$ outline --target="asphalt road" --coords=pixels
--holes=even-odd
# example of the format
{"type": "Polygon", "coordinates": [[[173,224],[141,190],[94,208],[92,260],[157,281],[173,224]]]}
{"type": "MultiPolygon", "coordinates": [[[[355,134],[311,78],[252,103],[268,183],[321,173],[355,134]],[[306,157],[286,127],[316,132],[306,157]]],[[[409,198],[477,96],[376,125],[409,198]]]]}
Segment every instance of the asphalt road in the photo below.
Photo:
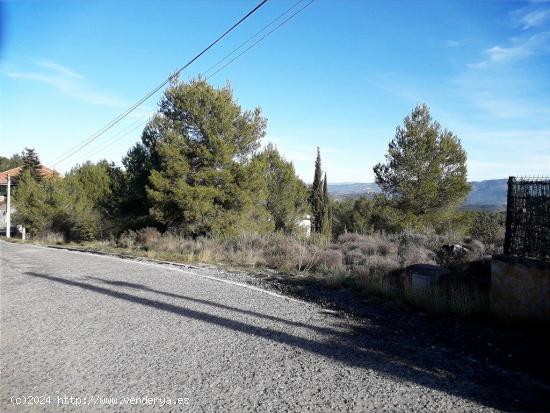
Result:
{"type": "Polygon", "coordinates": [[[516,399],[505,386],[510,384],[495,381],[494,374],[478,363],[456,357],[442,349],[415,348],[404,341],[407,351],[396,351],[380,326],[332,314],[315,304],[303,302],[228,281],[218,281],[219,272],[202,269],[183,270],[173,267],[76,252],[1,242],[1,412],[47,411],[278,411],[443,411],[465,411],[524,410],[530,401],[516,399]]]}

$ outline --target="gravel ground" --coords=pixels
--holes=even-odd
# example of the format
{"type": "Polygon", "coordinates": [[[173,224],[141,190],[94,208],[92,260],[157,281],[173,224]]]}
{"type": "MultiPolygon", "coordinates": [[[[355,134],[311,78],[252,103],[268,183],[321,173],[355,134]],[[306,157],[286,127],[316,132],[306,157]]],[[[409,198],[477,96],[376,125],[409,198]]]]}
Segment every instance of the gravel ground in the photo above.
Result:
{"type": "Polygon", "coordinates": [[[359,319],[306,302],[248,285],[246,274],[225,272],[207,267],[179,267],[128,260],[107,256],[1,242],[1,412],[47,411],[313,411],[317,412],[348,411],[505,411],[548,410],[549,395],[516,373],[494,368],[446,346],[419,341],[381,317],[359,319]]]}

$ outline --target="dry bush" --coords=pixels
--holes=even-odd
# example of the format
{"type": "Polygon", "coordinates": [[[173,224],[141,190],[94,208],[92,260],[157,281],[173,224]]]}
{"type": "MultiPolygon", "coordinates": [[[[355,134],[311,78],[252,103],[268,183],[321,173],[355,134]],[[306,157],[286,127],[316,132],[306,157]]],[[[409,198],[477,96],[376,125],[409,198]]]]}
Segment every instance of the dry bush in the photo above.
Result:
{"type": "Polygon", "coordinates": [[[341,234],[338,238],[339,243],[350,243],[361,242],[366,240],[369,238],[368,236],[356,233],[343,233],[345,234],[341,234]]]}
{"type": "Polygon", "coordinates": [[[352,278],[355,285],[362,291],[366,293],[370,293],[379,294],[387,296],[392,296],[397,295],[400,289],[399,276],[398,278],[399,263],[390,257],[373,256],[369,258],[365,265],[352,266],[352,278]]]}
{"type": "Polygon", "coordinates": [[[58,232],[51,231],[47,231],[41,235],[40,239],[45,242],[51,244],[62,244],[65,242],[65,238],[63,234],[58,232]]]}
{"type": "Polygon", "coordinates": [[[479,240],[468,237],[464,239],[463,246],[469,250],[468,259],[473,260],[478,259],[484,256],[486,249],[485,245],[479,240]]]}
{"type": "Polygon", "coordinates": [[[377,248],[378,246],[376,241],[372,238],[368,238],[362,241],[349,242],[342,244],[342,248],[345,252],[353,250],[360,250],[363,254],[368,256],[373,255],[377,253],[377,248]]]}
{"type": "Polygon", "coordinates": [[[136,242],[140,244],[147,250],[149,250],[153,248],[161,236],[160,232],[155,228],[151,227],[147,227],[141,229],[136,232],[136,239],[135,237],[136,242]]]}
{"type": "Polygon", "coordinates": [[[436,255],[433,251],[429,250],[424,247],[412,244],[408,244],[401,247],[399,251],[399,257],[401,265],[405,267],[416,264],[436,264],[436,255]]]}
{"type": "Polygon", "coordinates": [[[337,239],[341,242],[341,247],[345,253],[354,250],[359,250],[363,254],[369,256],[376,255],[380,255],[384,256],[389,255],[396,255],[398,248],[397,244],[384,236],[379,234],[375,235],[366,235],[347,233],[349,234],[343,234],[337,239]]]}
{"type": "Polygon", "coordinates": [[[341,288],[346,280],[348,274],[344,266],[340,265],[339,267],[333,268],[327,271],[323,279],[324,283],[327,288],[336,289],[341,288]]]}
{"type": "Polygon", "coordinates": [[[260,250],[264,248],[269,242],[269,240],[262,236],[256,233],[244,233],[237,236],[229,238],[220,238],[226,248],[231,249],[235,251],[241,251],[253,249],[260,250]]]}
{"type": "Polygon", "coordinates": [[[186,253],[188,248],[185,244],[193,245],[195,243],[191,240],[187,240],[184,238],[172,233],[165,233],[156,241],[155,249],[161,252],[171,253],[182,254],[186,253]]]}
{"type": "Polygon", "coordinates": [[[398,245],[386,239],[380,239],[378,240],[377,251],[379,255],[386,256],[393,256],[397,254],[398,250],[398,245]]]}
{"type": "MultiPolygon", "coordinates": [[[[169,254],[175,254],[180,256],[187,261],[197,261],[203,253],[203,258],[207,258],[203,251],[205,247],[204,242],[201,240],[188,239],[178,234],[172,233],[164,233],[156,242],[153,247],[153,250],[160,253],[169,254]]],[[[210,262],[210,260],[203,259],[204,262],[210,262]]]]}
{"type": "Polygon", "coordinates": [[[323,249],[318,252],[317,261],[317,266],[323,266],[327,268],[336,268],[341,266],[343,261],[343,255],[342,251],[338,250],[330,249],[323,249]]]}
{"type": "Polygon", "coordinates": [[[263,250],[263,257],[267,266],[271,268],[278,269],[284,271],[290,271],[296,268],[296,267],[300,254],[304,254],[302,246],[298,241],[288,237],[280,236],[274,236],[263,250]]]}
{"type": "Polygon", "coordinates": [[[298,248],[296,252],[296,269],[301,272],[309,272],[313,270],[318,267],[319,261],[319,257],[321,250],[317,245],[308,243],[308,240],[300,240],[298,243],[298,248]]]}
{"type": "Polygon", "coordinates": [[[403,230],[401,232],[389,235],[388,238],[401,247],[412,245],[419,246],[426,248],[430,244],[439,244],[439,241],[434,241],[438,236],[434,233],[422,233],[416,232],[409,230],[403,230]]]}
{"type": "Polygon", "coordinates": [[[132,249],[136,248],[136,232],[131,230],[129,230],[120,235],[120,236],[117,241],[117,246],[126,249],[132,249]]]}
{"type": "Polygon", "coordinates": [[[446,233],[440,234],[436,233],[432,228],[425,228],[421,231],[405,230],[395,234],[388,235],[388,239],[402,247],[410,245],[420,246],[432,251],[436,251],[440,249],[441,245],[450,244],[459,244],[462,240],[462,234],[455,231],[447,231],[446,233]]]}
{"type": "Polygon", "coordinates": [[[395,256],[373,256],[368,258],[366,265],[370,270],[371,274],[377,275],[384,276],[400,268],[400,264],[395,256]]]}
{"type": "Polygon", "coordinates": [[[362,265],[366,263],[367,258],[360,249],[352,249],[354,250],[350,250],[346,251],[345,256],[345,260],[346,264],[351,265],[362,265]]]}
{"type": "MultiPolygon", "coordinates": [[[[255,247],[251,244],[245,246],[243,245],[237,248],[233,245],[223,245],[223,261],[232,264],[253,267],[260,265],[265,265],[266,261],[263,255],[263,249],[255,247]]],[[[212,244],[210,244],[208,249],[205,249],[211,257],[218,255],[219,249],[212,244]]]]}

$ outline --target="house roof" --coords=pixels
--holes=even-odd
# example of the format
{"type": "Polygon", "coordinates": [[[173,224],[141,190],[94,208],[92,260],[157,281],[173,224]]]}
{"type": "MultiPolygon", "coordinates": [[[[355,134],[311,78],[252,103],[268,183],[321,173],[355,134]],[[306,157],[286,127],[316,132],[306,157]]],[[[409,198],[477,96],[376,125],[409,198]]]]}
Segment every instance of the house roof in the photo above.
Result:
{"type": "MultiPolygon", "coordinates": [[[[0,185],[7,185],[7,180],[8,174],[10,177],[14,177],[18,175],[19,175],[20,172],[22,168],[21,166],[19,167],[11,168],[11,169],[1,172],[0,173],[0,185]]],[[[53,170],[42,165],[39,168],[40,175],[43,177],[49,177],[57,173],[53,170]]]]}

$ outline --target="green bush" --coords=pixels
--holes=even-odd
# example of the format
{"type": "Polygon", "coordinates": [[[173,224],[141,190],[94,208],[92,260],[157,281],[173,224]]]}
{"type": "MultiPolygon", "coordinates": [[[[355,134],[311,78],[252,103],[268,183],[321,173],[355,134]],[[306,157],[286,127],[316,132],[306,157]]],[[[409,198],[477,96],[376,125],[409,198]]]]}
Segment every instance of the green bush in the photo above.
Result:
{"type": "Polygon", "coordinates": [[[471,236],[488,244],[496,246],[502,245],[504,240],[505,226],[505,218],[503,213],[486,211],[480,211],[475,214],[470,231],[471,236]]]}

